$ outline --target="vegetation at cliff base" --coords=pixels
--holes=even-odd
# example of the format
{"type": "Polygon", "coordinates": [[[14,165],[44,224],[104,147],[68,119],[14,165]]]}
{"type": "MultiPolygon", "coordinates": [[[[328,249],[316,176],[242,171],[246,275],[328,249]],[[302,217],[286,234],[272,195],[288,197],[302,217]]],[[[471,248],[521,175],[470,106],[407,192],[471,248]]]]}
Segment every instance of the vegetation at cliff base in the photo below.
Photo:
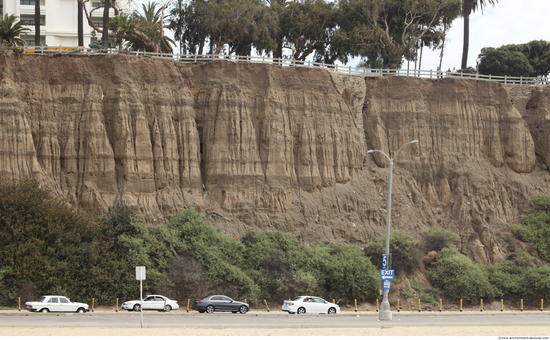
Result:
{"type": "Polygon", "coordinates": [[[310,294],[343,301],[363,300],[375,298],[378,286],[377,270],[356,246],[328,245],[304,246],[295,239],[278,232],[249,232],[239,240],[232,239],[204,222],[200,214],[191,210],[183,210],[167,224],[151,227],[138,222],[127,206],[112,207],[106,216],[100,218],[82,211],[53,196],[35,181],[26,181],[19,183],[0,182],[0,305],[14,305],[18,296],[28,302],[44,294],[59,294],[69,296],[73,301],[90,302],[94,297],[97,305],[113,305],[116,299],[129,300],[139,296],[138,284],[135,278],[135,266],[147,266],[147,278],[144,282],[144,293],[160,293],[180,301],[199,298],[209,294],[225,294],[257,304],[264,299],[279,303],[300,294],[310,294]]]}
{"type": "MultiPolygon", "coordinates": [[[[147,278],[144,282],[144,292],[163,294],[179,301],[193,300],[211,294],[225,294],[237,299],[246,299],[255,306],[264,301],[280,303],[297,295],[316,295],[346,303],[378,299],[380,254],[384,251],[384,237],[379,237],[368,244],[363,251],[352,245],[302,245],[294,238],[279,232],[249,231],[238,240],[231,238],[205,223],[198,211],[183,210],[165,225],[147,226],[139,222],[127,206],[113,206],[105,216],[99,217],[76,208],[52,195],[35,181],[28,180],[18,183],[0,181],[0,305],[15,306],[17,297],[29,302],[44,294],[66,295],[73,300],[90,303],[94,297],[97,305],[114,305],[115,299],[126,300],[137,298],[139,294],[135,273],[135,266],[147,266],[147,278]]],[[[421,243],[400,232],[394,232],[390,238],[390,250],[393,255],[393,267],[396,271],[396,284],[409,275],[426,274],[432,287],[410,279],[410,286],[423,302],[436,306],[440,297],[455,302],[461,299],[472,304],[495,299],[524,299],[532,302],[550,297],[550,267],[528,252],[518,249],[498,265],[478,265],[456,249],[459,237],[451,231],[433,228],[423,232],[421,243]]],[[[535,249],[546,262],[549,256],[550,196],[537,196],[532,199],[534,208],[524,217],[523,224],[511,227],[519,237],[535,249]]],[[[401,295],[408,299],[414,293],[402,288],[401,295]]]]}

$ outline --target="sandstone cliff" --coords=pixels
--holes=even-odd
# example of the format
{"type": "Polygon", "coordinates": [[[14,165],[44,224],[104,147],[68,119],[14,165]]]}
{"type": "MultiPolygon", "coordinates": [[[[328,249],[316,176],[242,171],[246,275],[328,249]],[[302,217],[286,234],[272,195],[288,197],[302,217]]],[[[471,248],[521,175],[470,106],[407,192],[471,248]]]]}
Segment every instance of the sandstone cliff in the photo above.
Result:
{"type": "Polygon", "coordinates": [[[0,172],[3,178],[16,179],[36,177],[73,203],[100,213],[118,202],[131,206],[147,224],[164,223],[184,206],[197,209],[220,230],[236,238],[248,230],[279,230],[296,236],[304,243],[348,242],[360,245],[385,232],[388,162],[381,154],[366,154],[368,148],[394,152],[413,138],[420,142],[406,147],[395,160],[392,209],[392,228],[419,237],[428,227],[444,227],[461,235],[463,252],[482,264],[500,262],[512,248],[523,246],[508,232],[507,223],[517,223],[533,195],[550,193],[549,103],[550,88],[509,88],[492,82],[446,79],[425,80],[399,77],[366,77],[339,75],[325,70],[218,61],[199,64],[178,64],[169,59],[128,56],[12,56],[0,55],[0,172]]]}

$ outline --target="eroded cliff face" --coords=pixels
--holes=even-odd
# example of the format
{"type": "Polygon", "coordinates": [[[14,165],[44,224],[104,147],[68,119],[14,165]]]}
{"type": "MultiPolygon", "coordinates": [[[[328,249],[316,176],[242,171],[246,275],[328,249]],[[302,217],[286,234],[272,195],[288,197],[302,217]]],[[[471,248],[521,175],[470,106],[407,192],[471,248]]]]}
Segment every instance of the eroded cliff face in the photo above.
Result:
{"type": "Polygon", "coordinates": [[[418,139],[420,143],[406,146],[395,159],[393,181],[392,228],[419,237],[429,227],[444,227],[460,234],[462,251],[480,263],[498,263],[514,248],[524,246],[512,237],[506,225],[518,222],[532,195],[549,193],[549,90],[545,88],[507,88],[491,82],[442,79],[426,80],[398,77],[376,78],[340,75],[325,70],[217,61],[200,64],[176,64],[168,59],[127,56],[0,56],[0,172],[4,179],[38,178],[57,193],[78,205],[102,213],[119,201],[131,207],[148,224],[165,223],[184,206],[200,210],[209,222],[232,237],[239,237],[248,230],[278,230],[297,236],[303,243],[332,242],[363,244],[385,233],[388,163],[382,154],[366,154],[370,148],[394,152],[409,140],[418,139]]]}

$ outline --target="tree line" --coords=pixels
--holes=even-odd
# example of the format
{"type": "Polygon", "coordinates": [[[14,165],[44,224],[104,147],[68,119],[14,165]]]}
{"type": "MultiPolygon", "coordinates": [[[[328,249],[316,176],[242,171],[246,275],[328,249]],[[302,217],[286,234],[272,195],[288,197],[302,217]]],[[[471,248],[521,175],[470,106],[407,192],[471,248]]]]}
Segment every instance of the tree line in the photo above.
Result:
{"type": "MultiPolygon", "coordinates": [[[[453,21],[459,16],[464,17],[464,38],[462,68],[466,68],[469,39],[469,17],[471,13],[496,4],[498,0],[341,0],[336,1],[318,0],[172,0],[160,3],[152,1],[142,5],[141,11],[121,8],[116,0],[97,0],[89,12],[85,5],[92,0],[77,0],[78,46],[83,46],[84,21],[103,38],[101,45],[106,48],[109,38],[113,38],[118,46],[144,51],[172,53],[177,40],[180,44],[180,53],[201,54],[205,53],[251,55],[253,51],[260,55],[271,55],[275,58],[287,58],[302,61],[309,57],[318,62],[332,63],[339,61],[345,64],[351,58],[360,57],[366,65],[376,69],[378,65],[391,68],[398,68],[404,60],[416,60],[418,51],[424,48],[441,49],[441,60],[445,46],[445,36],[453,21]],[[93,12],[103,11],[103,22],[101,26],[95,24],[92,18],[93,12]],[[164,28],[172,29],[175,39],[171,39],[164,34],[164,28]],[[292,50],[291,55],[284,55],[283,49],[292,50]],[[108,14],[111,9],[115,15],[112,19],[108,14]]],[[[35,1],[35,44],[40,46],[40,5],[35,1]]],[[[9,28],[1,28],[8,35],[27,33],[28,30],[13,31],[9,28]]],[[[16,17],[5,15],[3,22],[16,22],[16,17]]],[[[16,44],[25,44],[20,38],[16,44]]]]}
{"type": "Polygon", "coordinates": [[[380,60],[385,67],[397,68],[404,59],[413,60],[420,45],[441,49],[445,30],[461,12],[461,0],[412,0],[408,1],[386,0],[341,0],[334,2],[322,0],[302,0],[296,1],[274,0],[177,0],[170,11],[169,28],[174,31],[176,41],[180,42],[180,53],[201,54],[205,52],[250,55],[253,49],[259,54],[272,54],[274,58],[287,58],[302,61],[309,57],[318,62],[333,63],[338,60],[346,64],[350,57],[360,57],[374,64],[380,60]],[[284,55],[283,49],[292,50],[291,55],[284,55]]]}

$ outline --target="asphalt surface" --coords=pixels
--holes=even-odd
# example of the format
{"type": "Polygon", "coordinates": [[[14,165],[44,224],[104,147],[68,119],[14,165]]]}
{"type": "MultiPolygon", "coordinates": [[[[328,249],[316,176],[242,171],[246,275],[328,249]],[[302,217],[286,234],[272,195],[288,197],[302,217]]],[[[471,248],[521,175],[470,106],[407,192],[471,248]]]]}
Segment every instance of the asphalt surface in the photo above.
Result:
{"type": "MultiPolygon", "coordinates": [[[[291,329],[324,328],[338,329],[343,328],[365,329],[370,328],[423,327],[506,326],[533,327],[550,325],[550,314],[546,312],[447,312],[443,313],[435,312],[416,313],[412,312],[393,312],[393,321],[378,321],[378,313],[372,312],[347,312],[335,315],[291,315],[281,312],[250,312],[244,315],[228,313],[200,314],[195,312],[187,313],[183,310],[166,313],[148,311],[143,313],[143,327],[152,328],[183,328],[206,329],[274,329],[287,328],[291,329]]],[[[0,312],[0,327],[29,328],[67,327],[80,328],[103,328],[108,327],[117,328],[132,328],[141,327],[140,313],[123,311],[117,312],[93,312],[84,314],[64,313],[35,313],[15,311],[11,312],[0,312]]]]}

